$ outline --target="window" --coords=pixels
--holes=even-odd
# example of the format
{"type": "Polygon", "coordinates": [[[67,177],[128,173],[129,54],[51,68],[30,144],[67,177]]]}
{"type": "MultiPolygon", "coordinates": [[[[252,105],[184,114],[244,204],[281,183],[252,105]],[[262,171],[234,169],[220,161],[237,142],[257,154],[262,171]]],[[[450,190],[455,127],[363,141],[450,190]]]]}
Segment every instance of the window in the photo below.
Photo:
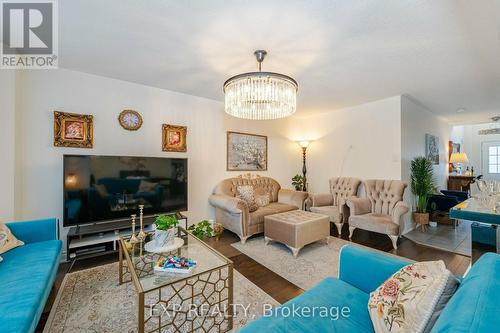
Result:
{"type": "Polygon", "coordinates": [[[490,174],[500,174],[500,146],[491,146],[489,147],[488,160],[488,169],[490,174]]]}

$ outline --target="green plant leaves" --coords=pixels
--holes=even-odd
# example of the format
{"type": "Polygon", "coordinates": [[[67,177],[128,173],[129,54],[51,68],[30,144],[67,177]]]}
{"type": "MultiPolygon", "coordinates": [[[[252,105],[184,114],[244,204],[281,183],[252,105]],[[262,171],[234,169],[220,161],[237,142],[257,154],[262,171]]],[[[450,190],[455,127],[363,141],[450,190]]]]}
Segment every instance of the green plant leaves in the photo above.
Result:
{"type": "Polygon", "coordinates": [[[161,230],[167,230],[178,225],[178,221],[176,217],[171,215],[158,215],[155,220],[156,229],[161,230]]]}
{"type": "Polygon", "coordinates": [[[425,157],[415,157],[411,162],[410,168],[411,170],[411,177],[410,184],[412,193],[416,196],[417,203],[416,212],[421,213],[425,213],[427,210],[428,195],[432,192],[434,187],[433,166],[431,161],[425,157]]]}

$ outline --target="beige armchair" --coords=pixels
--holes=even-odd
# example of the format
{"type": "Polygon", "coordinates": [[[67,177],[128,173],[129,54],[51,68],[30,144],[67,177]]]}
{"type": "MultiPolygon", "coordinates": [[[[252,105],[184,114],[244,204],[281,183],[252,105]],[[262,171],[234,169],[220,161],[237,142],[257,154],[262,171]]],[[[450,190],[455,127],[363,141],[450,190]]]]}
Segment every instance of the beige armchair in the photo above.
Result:
{"type": "Polygon", "coordinates": [[[316,194],[311,194],[310,197],[311,204],[310,211],[321,214],[328,215],[330,219],[330,222],[334,223],[338,231],[339,235],[341,235],[343,224],[348,221],[349,214],[349,210],[346,204],[346,200],[357,195],[358,188],[361,182],[359,179],[347,177],[334,177],[329,180],[330,193],[316,194]]]}
{"type": "Polygon", "coordinates": [[[349,238],[351,238],[355,229],[357,228],[380,233],[387,234],[391,239],[394,249],[397,249],[397,242],[402,228],[400,227],[402,216],[408,212],[409,207],[403,200],[403,196],[407,183],[397,180],[368,180],[364,182],[366,197],[362,198],[352,198],[347,200],[347,204],[350,208],[349,227],[349,238]]]}
{"type": "Polygon", "coordinates": [[[209,199],[210,204],[215,207],[215,213],[216,221],[220,223],[227,229],[237,234],[243,244],[252,235],[264,232],[264,217],[268,215],[304,208],[304,203],[308,195],[306,192],[295,191],[281,188],[280,184],[276,180],[267,177],[247,178],[238,177],[224,180],[217,185],[209,199]],[[254,191],[262,193],[268,193],[270,198],[270,202],[268,206],[260,207],[255,212],[250,212],[247,203],[237,197],[237,187],[241,185],[253,185],[254,191]]]}

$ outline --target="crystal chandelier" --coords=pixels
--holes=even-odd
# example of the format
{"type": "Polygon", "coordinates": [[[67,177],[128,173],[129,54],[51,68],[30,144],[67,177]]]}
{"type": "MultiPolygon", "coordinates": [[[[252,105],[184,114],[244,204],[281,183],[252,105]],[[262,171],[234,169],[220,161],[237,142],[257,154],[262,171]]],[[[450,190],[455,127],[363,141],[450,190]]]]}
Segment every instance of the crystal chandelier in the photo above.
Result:
{"type": "Polygon", "coordinates": [[[298,85],[296,81],[290,77],[282,74],[270,72],[261,72],[261,66],[267,52],[264,50],[258,50],[254,52],[257,59],[259,71],[241,74],[231,77],[224,83],[223,90],[225,94],[225,112],[233,116],[240,118],[256,120],[266,120],[282,118],[292,115],[296,110],[296,97],[298,89],[298,85]]]}

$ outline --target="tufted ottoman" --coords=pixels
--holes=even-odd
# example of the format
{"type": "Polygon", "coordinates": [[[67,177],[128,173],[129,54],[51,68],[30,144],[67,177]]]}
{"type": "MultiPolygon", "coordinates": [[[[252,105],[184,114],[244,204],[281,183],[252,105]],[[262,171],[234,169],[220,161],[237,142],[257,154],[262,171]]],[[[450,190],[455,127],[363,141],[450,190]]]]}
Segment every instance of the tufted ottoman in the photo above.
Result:
{"type": "Polygon", "coordinates": [[[298,253],[303,246],[321,240],[326,240],[327,244],[330,233],[330,229],[329,216],[300,210],[291,211],[265,216],[264,221],[264,232],[266,245],[271,241],[276,241],[285,244],[292,252],[294,257],[297,257],[298,253]]]}

